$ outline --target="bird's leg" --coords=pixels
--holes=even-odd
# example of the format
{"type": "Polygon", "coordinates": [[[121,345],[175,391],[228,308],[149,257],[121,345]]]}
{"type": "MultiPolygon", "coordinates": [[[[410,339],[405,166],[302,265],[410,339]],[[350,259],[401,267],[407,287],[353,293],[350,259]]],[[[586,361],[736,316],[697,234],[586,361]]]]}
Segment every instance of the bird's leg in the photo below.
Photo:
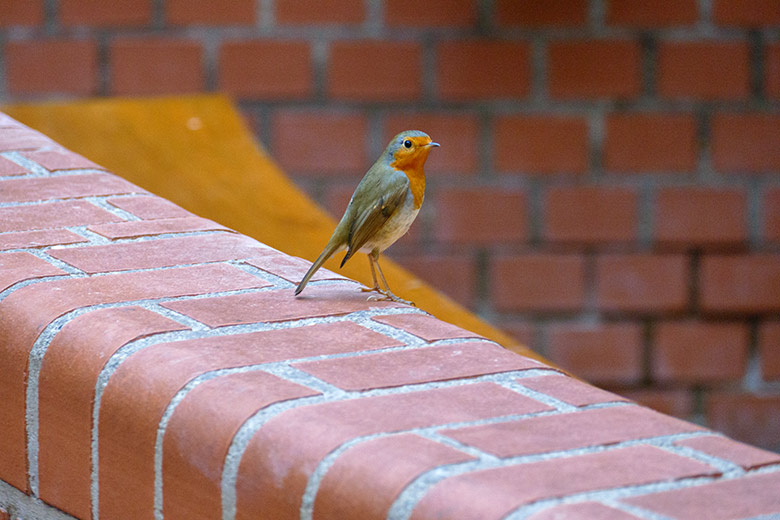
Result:
{"type": "Polygon", "coordinates": [[[373,283],[373,287],[369,288],[361,287],[361,292],[377,292],[383,294],[383,292],[380,288],[377,279],[375,271],[374,263],[374,259],[372,253],[369,253],[368,255],[373,283]]]}
{"type": "Polygon", "coordinates": [[[373,275],[374,264],[375,264],[381,280],[385,288],[385,290],[380,289],[377,283],[376,277],[374,277],[375,291],[382,295],[381,297],[372,295],[369,299],[373,300],[382,301],[386,300],[405,304],[415,306],[413,302],[405,300],[395,295],[390,291],[389,287],[379,263],[379,255],[378,253],[374,256],[373,252],[368,255],[371,262],[372,274],[373,275]]]}

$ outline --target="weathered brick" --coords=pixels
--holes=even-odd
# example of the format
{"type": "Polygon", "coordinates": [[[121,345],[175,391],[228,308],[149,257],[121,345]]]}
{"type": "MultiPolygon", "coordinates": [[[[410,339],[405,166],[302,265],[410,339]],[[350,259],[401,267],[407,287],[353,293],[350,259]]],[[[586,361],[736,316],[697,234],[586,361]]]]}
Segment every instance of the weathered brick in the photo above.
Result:
{"type": "Polygon", "coordinates": [[[656,229],[654,238],[661,243],[687,247],[739,245],[747,241],[747,207],[746,194],[741,190],[736,190],[701,188],[667,188],[657,192],[654,217],[656,229]]]}
{"type": "Polygon", "coordinates": [[[159,219],[148,221],[136,221],[102,224],[88,226],[89,230],[110,239],[133,238],[163,234],[208,231],[229,231],[228,228],[209,220],[198,217],[186,217],[188,218],[165,219],[159,219]]]}
{"type": "Polygon", "coordinates": [[[780,310],[780,255],[766,254],[753,254],[751,255],[707,255],[703,257],[700,270],[700,296],[702,308],[707,312],[722,313],[750,313],[775,312],[780,310]]]}
{"type": "Polygon", "coordinates": [[[5,0],[0,6],[0,27],[19,26],[38,26],[42,24],[44,20],[44,9],[42,0],[5,0]]]}
{"type": "Polygon", "coordinates": [[[414,0],[386,0],[385,4],[384,15],[385,22],[390,26],[441,27],[471,27],[475,22],[477,15],[477,6],[475,0],[428,0],[423,9],[419,8],[419,4],[414,0]]]}
{"type": "Polygon", "coordinates": [[[328,70],[327,91],[329,96],[336,99],[382,102],[397,101],[409,102],[419,98],[422,92],[422,61],[421,46],[415,42],[400,42],[365,40],[360,41],[334,41],[330,47],[330,61],[328,70]]]}
{"type": "Polygon", "coordinates": [[[0,254],[0,266],[2,269],[0,272],[0,293],[20,281],[50,276],[63,275],[67,273],[44,260],[26,252],[11,252],[0,254]]]}
{"type": "Polygon", "coordinates": [[[79,198],[93,196],[115,195],[139,192],[144,192],[140,188],[114,175],[100,173],[96,174],[72,175],[60,177],[46,177],[15,179],[10,179],[3,182],[0,194],[0,203],[45,201],[55,199],[79,198]]]}
{"type": "Polygon", "coordinates": [[[710,393],[706,401],[706,416],[710,427],[740,441],[776,452],[780,451],[780,438],[776,435],[780,428],[780,397],[772,394],[759,395],[724,392],[710,393]]]}
{"type": "Polygon", "coordinates": [[[754,172],[760,173],[780,171],[780,116],[766,113],[721,113],[713,116],[712,125],[712,160],[716,170],[730,172],[734,171],[747,173],[754,172]]]}
{"type": "Polygon", "coordinates": [[[22,155],[35,162],[47,169],[54,171],[62,170],[81,169],[85,168],[90,169],[105,169],[78,154],[62,149],[49,149],[47,150],[35,150],[22,152],[22,155]]]}
{"type": "Polygon", "coordinates": [[[183,218],[192,217],[193,215],[182,208],[167,200],[154,196],[129,196],[125,197],[118,197],[107,199],[107,202],[118,208],[128,212],[142,219],[156,219],[183,218]]]}
{"type": "Polygon", "coordinates": [[[545,217],[544,235],[548,240],[559,242],[594,244],[612,242],[630,242],[636,238],[637,214],[637,192],[631,188],[571,187],[552,187],[547,192],[544,205],[545,217]]]}
{"type": "Polygon", "coordinates": [[[739,380],[743,377],[746,369],[749,343],[749,331],[746,325],[740,322],[708,323],[689,321],[680,322],[662,322],[656,326],[652,350],[651,363],[652,376],[656,381],[695,384],[709,384],[739,380]]]}
{"type": "Polygon", "coordinates": [[[777,0],[715,0],[713,7],[713,18],[716,24],[746,27],[757,27],[777,25],[780,24],[780,2],[777,0]]]}
{"type": "Polygon", "coordinates": [[[552,326],[548,332],[548,342],[545,353],[551,362],[595,384],[612,383],[635,383],[642,377],[642,363],[643,353],[641,327],[632,323],[616,323],[596,326],[573,324],[564,324],[552,326]]]}
{"type": "Polygon", "coordinates": [[[11,41],[5,45],[6,69],[6,78],[9,94],[42,94],[61,93],[79,95],[89,95],[97,93],[97,84],[98,68],[96,43],[91,40],[76,40],[47,39],[31,41],[11,41]]]}
{"type": "Polygon", "coordinates": [[[588,520],[592,519],[605,520],[640,520],[640,517],[633,515],[622,510],[611,507],[598,502],[574,502],[576,503],[555,505],[532,514],[528,516],[528,520],[559,520],[563,519],[572,520],[588,520]]]}
{"type": "Polygon", "coordinates": [[[436,78],[437,92],[443,99],[460,101],[481,99],[520,98],[527,96],[530,90],[531,71],[530,66],[530,46],[523,42],[485,41],[476,40],[472,41],[449,41],[440,43],[436,50],[437,59],[436,78]]]}
{"type": "Polygon", "coordinates": [[[323,0],[314,8],[309,4],[295,0],[276,0],[275,18],[278,23],[285,24],[357,24],[365,20],[365,3],[359,0],[323,0]]]}
{"type": "Polygon", "coordinates": [[[599,308],[608,311],[650,313],[667,312],[681,312],[686,309],[689,294],[688,285],[689,274],[688,257],[681,255],[610,254],[601,256],[597,259],[596,270],[597,285],[596,290],[599,308]]]}
{"type": "Polygon", "coordinates": [[[501,25],[510,26],[533,27],[563,27],[580,26],[586,24],[588,9],[588,4],[586,0],[550,0],[543,3],[519,3],[513,0],[498,0],[495,6],[497,22],[501,25]]]}
{"type": "Polygon", "coordinates": [[[603,165],[608,170],[622,172],[687,172],[696,169],[697,158],[696,122],[692,115],[684,114],[621,113],[609,114],[606,120],[606,135],[603,154],[603,165]]]}
{"type": "Polygon", "coordinates": [[[588,167],[588,127],[585,118],[544,115],[537,116],[507,116],[497,118],[494,123],[493,132],[495,147],[495,168],[500,172],[537,173],[584,173],[588,167]]]}
{"type": "Polygon", "coordinates": [[[414,314],[397,314],[393,315],[379,316],[372,318],[374,321],[398,328],[421,338],[427,341],[433,341],[441,339],[468,338],[475,338],[479,337],[477,334],[440,320],[428,315],[414,314]]]}
{"type": "Polygon", "coordinates": [[[341,113],[335,112],[284,110],[275,112],[272,118],[272,152],[285,171],[319,176],[350,173],[362,175],[367,167],[368,163],[364,142],[368,127],[365,115],[351,112],[341,113]],[[334,145],[334,137],[338,143],[334,145]]]}
{"type": "Polygon", "coordinates": [[[39,204],[0,208],[0,232],[21,231],[52,228],[60,228],[109,222],[116,222],[123,219],[86,201],[74,201],[54,202],[39,204]]]}
{"type": "Polygon", "coordinates": [[[120,38],[113,40],[110,47],[111,92],[120,95],[143,95],[194,92],[202,90],[204,86],[204,76],[201,43],[192,40],[161,38],[120,38]]]}
{"type": "Polygon", "coordinates": [[[600,403],[625,401],[625,398],[582,382],[574,378],[562,375],[547,375],[518,379],[517,382],[523,386],[575,406],[583,406],[600,403]]]}
{"type": "Polygon", "coordinates": [[[0,157],[0,176],[10,176],[25,175],[30,173],[27,169],[20,165],[3,157],[0,157]]]}
{"type": "Polygon", "coordinates": [[[519,506],[544,499],[609,488],[646,484],[658,481],[666,481],[690,477],[717,474],[715,468],[652,446],[641,445],[582,455],[501,467],[493,469],[466,473],[440,481],[418,503],[411,516],[412,520],[445,516],[452,508],[453,497],[458,497],[458,514],[466,518],[498,518],[503,517],[519,506]],[[484,489],[498,490],[485,494],[484,489]]]}
{"type": "Polygon", "coordinates": [[[648,28],[655,28],[673,26],[693,25],[699,17],[697,0],[677,0],[673,2],[636,2],[632,0],[611,0],[607,4],[606,19],[607,25],[617,25],[648,28]]]}
{"type": "Polygon", "coordinates": [[[65,229],[50,229],[43,230],[16,232],[0,234],[0,250],[5,250],[23,248],[34,248],[85,242],[88,240],[83,237],[65,229]]]}
{"type": "Polygon", "coordinates": [[[571,99],[576,98],[632,98],[638,96],[641,90],[640,49],[636,42],[624,40],[575,40],[571,41],[550,41],[548,48],[548,90],[550,95],[555,98],[571,99]]]}
{"type": "Polygon", "coordinates": [[[764,380],[780,380],[780,322],[763,322],[759,328],[758,337],[758,344],[761,367],[761,373],[764,380]]]}
{"type": "Polygon", "coordinates": [[[526,194],[522,191],[493,188],[453,188],[437,190],[435,202],[436,216],[434,227],[436,239],[441,241],[462,244],[516,243],[526,240],[528,235],[528,203],[526,194]]]}
{"type": "Polygon", "coordinates": [[[312,92],[313,75],[310,46],[309,42],[294,40],[249,40],[247,41],[228,41],[222,44],[219,53],[218,66],[219,88],[233,95],[249,99],[293,99],[305,97],[312,92]]]}
{"type": "Polygon", "coordinates": [[[252,25],[256,19],[256,3],[252,0],[235,0],[228,2],[213,2],[209,0],[167,0],[164,5],[167,22],[176,25],[202,24],[207,25],[252,25]]]}
{"type": "Polygon", "coordinates": [[[713,436],[699,436],[691,438],[678,440],[675,444],[688,447],[705,453],[709,455],[727,460],[736,464],[746,469],[752,469],[766,465],[780,463],[780,454],[767,451],[745,444],[740,443],[724,437],[712,435],[713,436]]]}
{"type": "Polygon", "coordinates": [[[137,26],[146,25],[151,22],[153,8],[151,0],[125,0],[121,2],[106,2],[99,0],[62,0],[59,4],[59,15],[61,23],[66,26],[137,26]]]}
{"type": "Polygon", "coordinates": [[[519,256],[502,255],[495,257],[490,266],[493,305],[501,311],[542,312],[573,311],[580,309],[584,303],[585,291],[585,271],[583,258],[574,255],[532,254],[519,256]]]}
{"type": "Polygon", "coordinates": [[[675,42],[661,42],[658,51],[658,91],[661,96],[669,98],[678,98],[712,100],[720,99],[729,100],[745,98],[750,93],[750,62],[748,43],[741,41],[713,42],[709,41],[675,42]],[[724,74],[723,70],[728,70],[728,74],[724,74]]]}

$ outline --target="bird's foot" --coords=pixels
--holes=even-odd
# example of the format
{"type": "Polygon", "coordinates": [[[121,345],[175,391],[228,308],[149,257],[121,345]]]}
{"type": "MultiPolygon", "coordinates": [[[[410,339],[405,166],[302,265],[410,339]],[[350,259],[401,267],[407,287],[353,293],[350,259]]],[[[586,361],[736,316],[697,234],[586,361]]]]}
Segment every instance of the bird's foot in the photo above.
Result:
{"type": "Polygon", "coordinates": [[[411,301],[405,300],[395,295],[391,292],[382,290],[378,288],[368,290],[368,289],[363,290],[366,292],[370,291],[374,291],[378,294],[374,294],[368,297],[368,301],[391,301],[408,305],[414,306],[416,307],[415,303],[411,301]]]}

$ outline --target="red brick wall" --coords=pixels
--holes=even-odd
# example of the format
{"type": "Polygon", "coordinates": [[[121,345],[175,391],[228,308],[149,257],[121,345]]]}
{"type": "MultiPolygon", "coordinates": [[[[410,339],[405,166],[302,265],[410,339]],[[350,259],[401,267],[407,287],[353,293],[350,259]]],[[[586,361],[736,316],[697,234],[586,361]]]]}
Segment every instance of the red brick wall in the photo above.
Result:
{"type": "Polygon", "coordinates": [[[545,2],[456,0],[426,2],[424,9],[411,0],[327,1],[314,10],[308,2],[291,0],[214,2],[186,1],[7,0],[1,3],[0,95],[10,101],[101,95],[142,95],[221,90],[234,95],[261,140],[286,171],[335,214],[340,214],[357,181],[391,134],[410,126],[426,130],[444,146],[429,161],[428,197],[417,225],[389,254],[461,302],[509,330],[550,359],[588,379],[674,414],[699,420],[748,441],[780,451],[780,433],[768,418],[780,411],[780,0],[681,0],[674,2],[551,0],[545,2]]]}

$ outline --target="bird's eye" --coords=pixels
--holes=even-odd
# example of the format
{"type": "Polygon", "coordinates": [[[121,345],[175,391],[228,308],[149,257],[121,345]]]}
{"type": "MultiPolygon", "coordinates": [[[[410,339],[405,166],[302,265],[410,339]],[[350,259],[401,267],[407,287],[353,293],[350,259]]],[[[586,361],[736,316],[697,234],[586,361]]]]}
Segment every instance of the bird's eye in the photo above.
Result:
{"type": "Polygon", "coordinates": [[[403,142],[405,148],[410,148],[412,147],[412,143],[410,139],[409,141],[408,139],[403,142]]]}

